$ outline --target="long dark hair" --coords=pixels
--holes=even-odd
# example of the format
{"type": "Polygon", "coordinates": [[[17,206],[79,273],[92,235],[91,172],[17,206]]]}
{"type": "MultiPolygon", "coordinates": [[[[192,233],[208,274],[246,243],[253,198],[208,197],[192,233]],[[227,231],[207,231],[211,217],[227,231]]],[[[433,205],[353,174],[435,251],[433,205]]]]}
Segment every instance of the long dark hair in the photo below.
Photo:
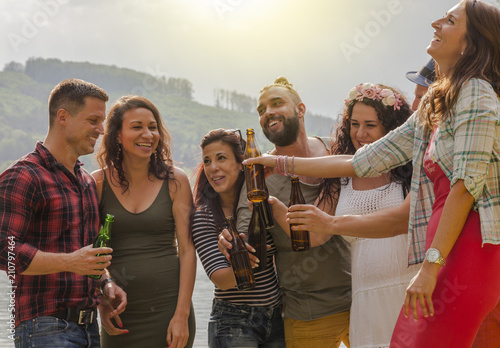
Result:
{"type": "MultiPolygon", "coordinates": [[[[196,176],[196,181],[193,189],[195,210],[206,210],[207,208],[213,212],[214,220],[217,230],[219,231],[226,227],[225,218],[220,200],[219,195],[210,184],[206,176],[204,169],[203,160],[196,168],[194,172],[196,176]]],[[[203,149],[210,144],[219,141],[229,145],[231,147],[237,163],[241,164],[244,158],[245,142],[238,131],[219,128],[209,131],[202,139],[200,146],[203,149]]],[[[241,189],[245,180],[244,173],[245,172],[241,171],[236,182],[234,208],[232,217],[236,218],[236,210],[241,189]]]]}
{"type": "Polygon", "coordinates": [[[97,159],[101,169],[108,168],[116,170],[117,178],[112,175],[110,180],[117,179],[124,192],[128,191],[129,184],[122,166],[123,158],[121,151],[121,146],[118,142],[118,132],[122,129],[124,113],[130,110],[140,108],[144,108],[152,112],[156,121],[159,134],[159,141],[155,153],[151,154],[148,171],[150,175],[162,180],[169,179],[173,179],[173,162],[171,158],[171,138],[163,123],[160,113],[153,103],[147,99],[139,96],[124,96],[117,100],[113,105],[110,111],[106,122],[105,131],[100,149],[97,155],[97,159]]]}
{"type": "MultiPolygon", "coordinates": [[[[356,150],[350,136],[352,112],[355,104],[360,103],[373,107],[375,110],[387,133],[403,124],[412,113],[411,107],[401,93],[395,89],[378,83],[376,86],[381,89],[388,89],[398,95],[402,103],[398,110],[393,107],[384,105],[383,102],[368,98],[362,98],[362,100],[353,100],[346,105],[343,112],[341,121],[335,132],[335,136],[332,141],[331,150],[331,155],[354,155],[356,150]]],[[[337,199],[342,185],[346,185],[349,179],[347,178],[329,178],[323,180],[321,185],[322,193],[321,200],[326,200],[331,206],[337,199]]],[[[391,181],[398,182],[402,184],[404,196],[406,196],[410,189],[412,170],[412,165],[410,161],[406,165],[395,168],[390,172],[390,177],[391,181]]]]}
{"type": "Polygon", "coordinates": [[[419,108],[421,117],[420,121],[432,128],[436,124],[444,120],[448,112],[456,102],[461,88],[465,82],[473,78],[483,79],[491,84],[496,93],[500,98],[500,10],[496,6],[479,1],[471,0],[464,0],[459,3],[465,6],[466,20],[466,32],[465,36],[466,48],[453,68],[449,76],[440,76],[423,99],[419,108]]]}

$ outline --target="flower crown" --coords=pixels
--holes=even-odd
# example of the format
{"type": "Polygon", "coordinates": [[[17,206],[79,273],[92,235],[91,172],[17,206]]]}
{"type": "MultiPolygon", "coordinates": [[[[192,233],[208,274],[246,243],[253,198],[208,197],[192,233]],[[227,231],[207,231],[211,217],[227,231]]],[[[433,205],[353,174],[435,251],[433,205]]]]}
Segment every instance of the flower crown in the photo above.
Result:
{"type": "Polygon", "coordinates": [[[377,101],[381,101],[384,106],[393,106],[394,110],[400,110],[400,106],[402,106],[403,102],[400,97],[400,94],[394,93],[392,90],[384,88],[385,89],[380,88],[376,85],[369,83],[364,83],[352,88],[349,93],[347,98],[345,100],[345,105],[348,106],[351,102],[355,101],[361,101],[365,98],[371,99],[377,101]]]}

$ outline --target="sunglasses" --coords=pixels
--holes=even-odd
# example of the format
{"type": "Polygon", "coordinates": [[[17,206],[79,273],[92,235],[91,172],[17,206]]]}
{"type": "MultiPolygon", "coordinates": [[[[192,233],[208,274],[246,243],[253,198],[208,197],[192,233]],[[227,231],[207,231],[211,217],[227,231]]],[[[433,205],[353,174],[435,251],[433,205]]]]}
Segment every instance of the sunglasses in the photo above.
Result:
{"type": "Polygon", "coordinates": [[[238,133],[239,137],[240,145],[242,152],[244,153],[246,149],[246,144],[244,140],[243,139],[240,129],[227,129],[226,132],[233,133],[238,133]]]}

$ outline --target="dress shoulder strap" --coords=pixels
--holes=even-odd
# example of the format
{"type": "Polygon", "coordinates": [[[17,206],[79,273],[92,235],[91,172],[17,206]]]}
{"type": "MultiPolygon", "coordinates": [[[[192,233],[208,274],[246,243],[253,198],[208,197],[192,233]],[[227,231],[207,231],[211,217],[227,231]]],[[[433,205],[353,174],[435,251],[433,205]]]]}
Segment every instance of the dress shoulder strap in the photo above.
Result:
{"type": "Polygon", "coordinates": [[[316,136],[312,136],[312,137],[317,139],[321,141],[325,147],[326,151],[329,153],[330,153],[331,145],[332,138],[330,137],[324,137],[316,136]]]}

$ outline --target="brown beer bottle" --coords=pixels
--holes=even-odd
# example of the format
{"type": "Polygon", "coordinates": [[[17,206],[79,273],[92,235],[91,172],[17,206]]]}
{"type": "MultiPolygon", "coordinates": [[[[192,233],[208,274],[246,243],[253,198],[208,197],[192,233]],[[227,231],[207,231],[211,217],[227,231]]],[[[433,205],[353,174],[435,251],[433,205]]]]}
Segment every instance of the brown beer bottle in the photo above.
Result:
{"type": "MultiPolygon", "coordinates": [[[[308,231],[296,231],[292,230],[292,226],[296,226],[298,224],[290,224],[290,229],[292,248],[293,251],[304,251],[309,250],[310,246],[310,240],[308,231]]],[[[299,184],[299,178],[295,176],[291,178],[291,183],[292,183],[290,199],[289,203],[289,207],[296,204],[306,204],[305,200],[303,196],[299,184]]]]}
{"type": "Polygon", "coordinates": [[[255,282],[247,250],[243,241],[237,232],[234,220],[232,217],[227,217],[226,220],[228,230],[232,236],[231,245],[232,243],[232,248],[228,250],[230,254],[230,258],[236,282],[237,290],[248,290],[255,287],[255,282]]]}
{"type": "MultiPolygon", "coordinates": [[[[266,199],[262,201],[263,207],[263,215],[267,230],[268,229],[273,228],[275,223],[273,215],[272,208],[267,199],[266,199]]],[[[265,186],[265,190],[268,194],[268,191],[267,186],[264,181],[265,186]]]]}
{"type": "Polygon", "coordinates": [[[263,204],[265,201],[261,202],[257,202],[253,203],[253,210],[248,230],[248,242],[256,251],[252,254],[259,258],[260,262],[259,266],[253,270],[256,272],[264,271],[267,267],[267,246],[266,242],[267,238],[267,232],[266,225],[264,219],[264,211],[263,204]]]}
{"type": "MultiPolygon", "coordinates": [[[[260,202],[268,198],[268,193],[266,189],[265,182],[264,167],[260,164],[251,164],[244,167],[247,190],[247,196],[250,201],[255,202],[260,202]]],[[[245,153],[245,159],[259,157],[261,156],[261,153],[257,147],[255,140],[255,134],[253,129],[249,128],[247,131],[247,141],[245,153]]]]}

